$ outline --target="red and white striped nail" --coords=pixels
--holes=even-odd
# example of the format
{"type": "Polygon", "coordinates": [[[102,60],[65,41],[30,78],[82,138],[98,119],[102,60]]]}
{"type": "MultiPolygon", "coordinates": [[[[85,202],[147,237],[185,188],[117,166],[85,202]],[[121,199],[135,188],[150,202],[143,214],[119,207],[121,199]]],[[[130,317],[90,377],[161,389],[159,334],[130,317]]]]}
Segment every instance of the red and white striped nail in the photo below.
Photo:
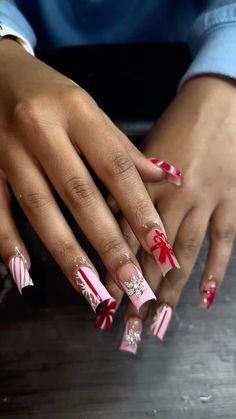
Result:
{"type": "Polygon", "coordinates": [[[148,334],[152,335],[160,339],[161,340],[163,340],[165,334],[172,316],[172,309],[169,305],[163,304],[162,305],[158,307],[154,316],[153,317],[152,322],[148,329],[148,334]]]}
{"type": "Polygon", "coordinates": [[[112,298],[109,293],[101,282],[97,274],[90,268],[86,266],[80,266],[77,270],[75,276],[75,284],[91,306],[95,312],[98,306],[98,305],[107,300],[112,298]]]}
{"type": "Polygon", "coordinates": [[[162,169],[168,176],[168,180],[172,183],[178,186],[182,185],[181,184],[181,171],[172,165],[164,161],[152,157],[150,160],[154,165],[162,169]]]}
{"type": "Polygon", "coordinates": [[[215,299],[215,297],[217,289],[217,284],[215,280],[213,279],[213,275],[210,275],[208,279],[204,284],[203,291],[202,289],[202,294],[200,302],[200,306],[205,309],[210,309],[215,299]]]}
{"type": "Polygon", "coordinates": [[[150,230],[146,236],[146,240],[150,251],[153,255],[161,271],[163,276],[165,276],[167,272],[174,268],[181,268],[170,245],[169,244],[165,235],[160,229],[156,227],[150,230]]]}
{"type": "Polygon", "coordinates": [[[123,351],[129,352],[135,355],[137,351],[139,343],[141,342],[141,335],[143,326],[142,323],[141,319],[140,319],[136,317],[132,317],[127,320],[124,331],[123,336],[121,341],[120,350],[123,351]]]}
{"type": "Polygon", "coordinates": [[[101,310],[97,317],[95,324],[95,328],[97,329],[101,329],[108,332],[110,329],[113,322],[114,317],[118,303],[114,298],[110,298],[109,300],[104,301],[101,305],[101,310]]]}
{"type": "Polygon", "coordinates": [[[19,291],[22,295],[22,289],[28,286],[32,286],[34,285],[29,273],[23,260],[20,256],[14,256],[10,258],[9,263],[9,267],[10,271],[19,291]]]}

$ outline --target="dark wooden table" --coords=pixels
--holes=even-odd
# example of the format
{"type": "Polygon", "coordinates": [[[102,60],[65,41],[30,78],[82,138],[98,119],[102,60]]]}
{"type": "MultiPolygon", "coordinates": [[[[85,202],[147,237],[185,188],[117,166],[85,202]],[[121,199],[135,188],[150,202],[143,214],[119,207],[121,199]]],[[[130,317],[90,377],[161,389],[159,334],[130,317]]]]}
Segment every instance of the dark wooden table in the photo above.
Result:
{"type": "Polygon", "coordinates": [[[224,283],[212,311],[206,312],[198,307],[198,283],[206,251],[206,242],[202,251],[188,285],[183,295],[164,342],[162,343],[144,334],[142,344],[136,358],[118,350],[122,329],[122,314],[124,306],[120,309],[111,332],[107,334],[93,329],[94,316],[90,309],[80,296],[75,293],[42,247],[31,237],[28,241],[31,251],[33,262],[32,276],[37,284],[34,290],[30,289],[23,297],[19,296],[9,280],[4,281],[0,297],[0,419],[7,419],[141,419],[155,417],[159,419],[201,419],[210,418],[235,419],[236,411],[236,308],[235,264],[236,254],[235,250],[224,283]]]}

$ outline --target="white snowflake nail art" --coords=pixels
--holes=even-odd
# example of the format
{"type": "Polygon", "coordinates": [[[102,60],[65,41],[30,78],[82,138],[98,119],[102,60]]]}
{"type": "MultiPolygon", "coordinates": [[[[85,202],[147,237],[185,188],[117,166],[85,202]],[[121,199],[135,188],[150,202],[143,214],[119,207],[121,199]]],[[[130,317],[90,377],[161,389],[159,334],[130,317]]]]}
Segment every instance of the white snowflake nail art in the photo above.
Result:
{"type": "Polygon", "coordinates": [[[145,286],[144,278],[133,275],[132,277],[131,275],[130,281],[125,281],[124,284],[128,290],[128,292],[127,292],[129,296],[135,295],[139,299],[142,295],[147,289],[145,286]]]}
{"type": "Polygon", "coordinates": [[[140,333],[139,331],[135,331],[132,327],[128,332],[129,333],[125,336],[126,342],[127,340],[128,345],[133,346],[137,346],[140,341],[141,341],[140,333]]]}

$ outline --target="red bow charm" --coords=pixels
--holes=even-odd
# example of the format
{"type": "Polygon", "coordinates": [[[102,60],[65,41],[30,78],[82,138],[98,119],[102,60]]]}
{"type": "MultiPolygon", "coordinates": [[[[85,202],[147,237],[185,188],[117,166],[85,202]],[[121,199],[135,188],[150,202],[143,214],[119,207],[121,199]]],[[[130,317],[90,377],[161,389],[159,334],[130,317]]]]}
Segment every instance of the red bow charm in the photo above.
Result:
{"type": "Polygon", "coordinates": [[[153,238],[153,239],[155,243],[150,249],[151,253],[158,249],[160,249],[160,253],[158,259],[161,264],[164,264],[167,260],[168,259],[171,266],[173,269],[176,265],[175,260],[175,256],[173,252],[173,251],[169,245],[165,236],[161,231],[155,230],[155,234],[153,238]]]}

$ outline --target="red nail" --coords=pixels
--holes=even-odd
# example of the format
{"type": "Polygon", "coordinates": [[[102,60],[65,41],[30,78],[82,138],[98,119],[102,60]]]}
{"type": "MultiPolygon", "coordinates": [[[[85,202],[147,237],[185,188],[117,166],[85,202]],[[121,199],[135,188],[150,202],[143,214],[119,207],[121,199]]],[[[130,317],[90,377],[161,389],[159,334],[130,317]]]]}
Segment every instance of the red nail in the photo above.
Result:
{"type": "Polygon", "coordinates": [[[216,281],[212,280],[213,276],[211,275],[210,274],[208,281],[209,282],[206,282],[202,292],[201,300],[200,301],[200,305],[201,307],[206,309],[210,309],[214,301],[217,289],[217,285],[216,281]]]}
{"type": "Polygon", "coordinates": [[[170,181],[171,182],[176,185],[179,186],[181,185],[181,173],[179,169],[178,169],[166,162],[155,158],[150,158],[150,161],[156,166],[160,168],[170,176],[168,177],[170,181]]]}

